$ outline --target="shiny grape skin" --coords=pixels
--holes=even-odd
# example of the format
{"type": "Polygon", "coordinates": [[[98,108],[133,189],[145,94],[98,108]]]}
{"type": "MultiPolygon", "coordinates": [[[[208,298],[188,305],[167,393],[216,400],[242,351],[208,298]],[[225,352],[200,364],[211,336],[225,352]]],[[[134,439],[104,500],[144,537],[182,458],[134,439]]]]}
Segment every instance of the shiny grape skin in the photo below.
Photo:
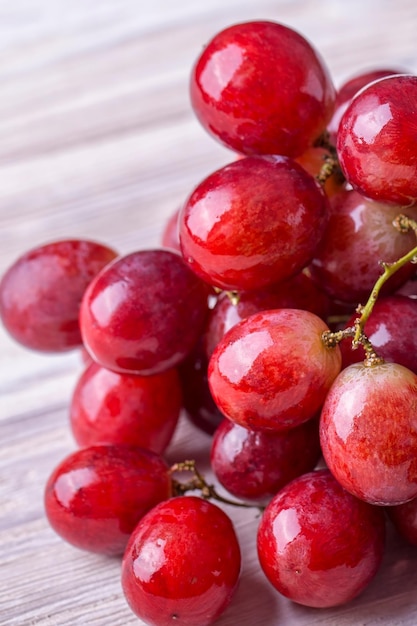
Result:
{"type": "Polygon", "coordinates": [[[180,243],[183,256],[188,265],[202,280],[221,289],[230,290],[250,290],[259,289],[295,275],[309,263],[323,234],[328,215],[328,200],[312,176],[293,160],[283,156],[242,158],[219,169],[207,177],[194,189],[181,210],[179,221],[180,243]]]}
{"type": "Polygon", "coordinates": [[[310,607],[323,608],[337,606],[350,601],[364,590],[374,577],[380,567],[385,545],[385,516],[382,508],[373,506],[359,500],[344,490],[326,468],[305,474],[289,483],[274,497],[265,510],[259,526],[257,542],[258,553],[261,566],[268,579],[279,592],[293,601],[310,607]]]}
{"type": "MultiPolygon", "coordinates": [[[[416,208],[404,210],[397,206],[384,204],[366,199],[354,190],[345,190],[332,197],[330,204],[330,214],[325,233],[317,249],[315,257],[309,267],[310,275],[317,284],[322,289],[331,297],[342,302],[365,304],[376,281],[382,273],[381,262],[392,263],[411,250],[417,244],[414,232],[401,233],[395,229],[392,223],[396,216],[403,213],[416,218],[416,208]]],[[[411,264],[407,264],[392,276],[382,289],[384,294],[391,293],[400,287],[415,271],[411,264]]]]}
{"type": "Polygon", "coordinates": [[[179,254],[173,250],[158,249],[137,251],[120,258],[106,270],[100,273],[87,289],[81,305],[80,322],[84,344],[94,360],[103,366],[116,371],[146,375],[156,374],[177,365],[192,351],[204,325],[208,310],[207,303],[209,288],[191,272],[179,254]]]}
{"type": "Polygon", "coordinates": [[[191,101],[195,114],[206,130],[229,148],[247,155],[260,154],[279,154],[294,157],[302,153],[322,134],[333,112],[335,96],[335,90],[329,73],[321,58],[306,39],[287,26],[267,21],[252,21],[231,26],[218,33],[204,48],[192,71],[190,82],[191,101]]]}
{"type": "Polygon", "coordinates": [[[5,328],[15,340],[27,348],[37,351],[48,352],[62,352],[80,347],[82,342],[78,319],[81,300],[88,285],[100,270],[116,258],[117,254],[113,249],[97,242],[79,239],[69,239],[56,241],[36,247],[22,255],[11,265],[2,278],[0,285],[0,316],[5,328]]]}
{"type": "Polygon", "coordinates": [[[212,440],[210,460],[215,476],[227,491],[238,499],[263,504],[269,500],[285,485],[298,476],[314,469],[321,456],[317,419],[309,420],[297,427],[281,433],[255,431],[246,429],[225,418],[215,432],[212,440]]]}
{"type": "MultiPolygon", "coordinates": [[[[402,295],[392,295],[378,298],[366,323],[364,329],[367,336],[376,351],[385,361],[398,363],[410,369],[417,374],[417,334],[415,330],[417,326],[417,300],[402,295]]],[[[356,349],[352,349],[352,341],[348,339],[340,343],[343,367],[365,360],[365,352],[360,344],[356,349]]],[[[352,326],[357,316],[356,312],[346,323],[346,327],[352,326]]]]}
{"type": "Polygon", "coordinates": [[[411,276],[406,283],[404,283],[397,291],[396,289],[395,295],[405,296],[411,299],[417,299],[417,272],[415,271],[411,276]]]}
{"type": "Polygon", "coordinates": [[[158,503],[172,496],[172,485],[169,469],[162,457],[148,450],[126,445],[96,445],[76,450],[61,461],[51,474],[46,484],[44,501],[47,518],[54,531],[66,541],[79,549],[109,555],[120,555],[124,552],[129,538],[139,520],[158,503]]]}
{"type": "Polygon", "coordinates": [[[214,307],[210,312],[203,338],[206,354],[210,358],[216,346],[227,331],[237,323],[253,314],[264,310],[280,308],[296,308],[308,310],[325,319],[330,311],[330,302],[328,297],[323,291],[319,290],[315,283],[305,273],[299,273],[293,277],[262,290],[246,291],[239,292],[237,303],[234,303],[227,293],[220,294],[214,307]]]}
{"type": "Polygon", "coordinates": [[[337,142],[338,157],[342,170],[348,181],[355,189],[365,196],[381,202],[409,206],[417,201],[417,76],[407,75],[396,75],[381,79],[364,88],[352,101],[342,117],[338,131],[337,142]]]}
{"type": "Polygon", "coordinates": [[[320,438],[323,456],[329,469],[344,488],[357,497],[372,504],[387,506],[400,504],[417,497],[417,375],[407,368],[395,363],[376,364],[370,367],[358,362],[343,369],[334,382],[325,400],[320,417],[320,438]]]}
{"type": "Polygon", "coordinates": [[[360,90],[368,85],[372,82],[391,75],[401,74],[405,73],[405,69],[383,68],[375,68],[375,69],[362,72],[350,78],[343,83],[337,91],[334,113],[328,127],[331,143],[336,144],[337,134],[341,118],[349,105],[352,99],[360,90]]]}
{"type": "Polygon", "coordinates": [[[169,626],[174,623],[179,626],[209,626],[221,615],[230,603],[238,583],[241,564],[240,548],[232,523],[226,514],[215,504],[194,496],[178,496],[157,506],[142,519],[132,535],[123,558],[122,569],[122,588],[132,611],[149,626],[169,626]]]}
{"type": "Polygon", "coordinates": [[[322,333],[329,329],[322,319],[308,311],[292,309],[276,309],[254,314],[238,323],[225,334],[215,350],[209,362],[208,379],[213,398],[223,414],[236,423],[253,430],[271,430],[282,432],[298,425],[315,416],[322,404],[330,387],[340,370],[341,358],[339,347],[327,348],[322,341],[322,333]]]}
{"type": "Polygon", "coordinates": [[[99,444],[128,444],[148,449],[160,454],[164,452],[171,440],[177,425],[182,405],[182,395],[179,374],[175,368],[150,376],[142,376],[118,373],[102,367],[93,361],[85,370],[78,380],[72,396],[70,407],[70,426],[77,444],[84,447],[99,444]]]}

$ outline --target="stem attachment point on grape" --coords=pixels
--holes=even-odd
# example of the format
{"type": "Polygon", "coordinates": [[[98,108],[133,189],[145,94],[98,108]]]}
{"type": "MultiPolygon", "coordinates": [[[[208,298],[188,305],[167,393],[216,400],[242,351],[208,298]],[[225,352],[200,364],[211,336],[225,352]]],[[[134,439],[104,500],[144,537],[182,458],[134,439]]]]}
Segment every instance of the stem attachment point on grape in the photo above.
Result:
{"type": "Polygon", "coordinates": [[[213,485],[209,484],[197,468],[194,460],[186,460],[182,462],[178,462],[171,466],[170,471],[171,475],[177,472],[189,472],[194,476],[187,482],[182,482],[172,478],[173,490],[175,496],[182,495],[190,491],[200,491],[201,498],[208,499],[213,499],[229,505],[245,508],[257,508],[263,513],[263,507],[259,505],[242,502],[229,499],[219,494],[213,485]]]}
{"type": "MultiPolygon", "coordinates": [[[[355,349],[359,344],[363,346],[366,356],[364,362],[365,366],[373,366],[384,362],[383,358],[378,355],[364,331],[365,324],[369,318],[383,286],[391,276],[407,263],[417,263],[417,245],[415,247],[396,261],[392,263],[381,262],[383,272],[376,282],[365,305],[358,305],[356,310],[359,316],[355,320],[354,325],[340,331],[327,331],[322,334],[322,340],[325,346],[330,348],[336,345],[345,338],[352,338],[352,348],[355,349]]],[[[403,214],[399,214],[393,221],[393,225],[399,232],[406,233],[412,229],[417,237],[417,222],[403,214]]]]}

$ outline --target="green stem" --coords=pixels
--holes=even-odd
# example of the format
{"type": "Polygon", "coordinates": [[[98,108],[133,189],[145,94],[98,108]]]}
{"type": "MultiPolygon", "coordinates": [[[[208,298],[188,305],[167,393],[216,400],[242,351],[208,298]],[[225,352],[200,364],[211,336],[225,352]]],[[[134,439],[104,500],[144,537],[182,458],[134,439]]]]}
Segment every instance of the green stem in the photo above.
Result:
{"type": "MultiPolygon", "coordinates": [[[[383,358],[379,357],[364,331],[365,325],[369,318],[383,286],[400,268],[410,262],[417,263],[417,245],[415,247],[396,261],[392,263],[382,263],[383,272],[376,282],[365,305],[359,305],[357,309],[359,317],[355,320],[354,325],[343,330],[334,332],[330,331],[326,331],[322,336],[322,340],[327,347],[334,347],[341,341],[346,338],[352,338],[352,348],[356,348],[360,343],[366,352],[365,365],[371,366],[383,362],[383,358]]],[[[398,231],[405,233],[411,230],[417,235],[417,221],[400,214],[394,219],[393,224],[398,231]]]]}
{"type": "Polygon", "coordinates": [[[379,277],[374,286],[366,304],[362,307],[360,307],[360,317],[355,325],[356,326],[356,330],[353,341],[358,343],[359,337],[368,319],[379,296],[380,290],[390,277],[406,264],[414,261],[417,257],[417,246],[395,262],[390,264],[386,263],[382,264],[384,270],[383,274],[379,277]]]}

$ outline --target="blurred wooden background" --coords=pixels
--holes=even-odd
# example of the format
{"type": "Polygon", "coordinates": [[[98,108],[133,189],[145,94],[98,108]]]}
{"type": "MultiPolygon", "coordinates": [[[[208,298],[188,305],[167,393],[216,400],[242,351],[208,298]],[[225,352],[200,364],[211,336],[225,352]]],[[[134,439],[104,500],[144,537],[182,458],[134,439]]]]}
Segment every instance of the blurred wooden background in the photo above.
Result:
{"type": "MultiPolygon", "coordinates": [[[[231,0],[210,0],[204,3],[187,0],[54,0],[0,0],[0,274],[26,249],[56,238],[84,236],[110,244],[123,253],[158,244],[165,221],[203,177],[232,158],[232,154],[209,138],[193,116],[188,99],[188,74],[202,47],[218,30],[235,22],[252,19],[271,19],[290,25],[309,38],[325,58],[337,84],[363,69],[385,66],[417,71],[417,5],[414,0],[231,0]]],[[[45,481],[56,464],[75,446],[68,428],[68,402],[82,364],[77,354],[56,357],[36,355],[16,345],[0,327],[0,624],[6,626],[127,626],[141,623],[129,610],[122,595],[119,580],[119,561],[83,553],[62,542],[49,528],[44,517],[42,500],[45,481]]],[[[294,605],[275,594],[260,574],[254,547],[257,520],[254,513],[230,510],[244,548],[244,565],[241,587],[231,607],[218,622],[219,626],[325,625],[330,626],[386,625],[413,626],[417,623],[417,551],[391,536],[384,566],[368,590],[350,605],[334,610],[311,610],[294,605]]],[[[194,455],[206,469],[209,439],[183,422],[168,455],[172,460],[194,455]]]]}

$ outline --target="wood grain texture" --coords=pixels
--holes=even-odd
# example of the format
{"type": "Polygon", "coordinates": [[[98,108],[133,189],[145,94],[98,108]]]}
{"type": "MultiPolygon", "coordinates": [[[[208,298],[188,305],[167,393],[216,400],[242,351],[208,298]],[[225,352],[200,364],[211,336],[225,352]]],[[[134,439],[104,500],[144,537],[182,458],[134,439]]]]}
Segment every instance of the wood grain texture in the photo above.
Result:
{"type": "MultiPolygon", "coordinates": [[[[203,4],[190,0],[89,0],[20,0],[10,3],[0,0],[1,45],[0,50],[0,274],[19,255],[35,245],[60,237],[89,237],[108,243],[123,253],[157,244],[167,218],[205,175],[231,159],[231,154],[207,136],[193,116],[188,99],[188,74],[202,46],[217,30],[237,21],[257,18],[278,20],[296,28],[313,42],[325,58],[337,84],[350,75],[375,66],[394,66],[417,72],[417,5],[414,0],[286,0],[211,0],[203,4]]],[[[120,561],[83,553],[62,542],[47,525],[43,510],[43,487],[52,469],[75,445],[68,428],[68,403],[82,364],[78,354],[55,357],[33,354],[18,346],[0,328],[0,624],[6,626],[117,626],[140,625],[125,603],[119,583],[120,561]]],[[[417,551],[390,534],[384,565],[368,590],[350,605],[333,610],[311,610],[292,604],[274,592],[260,573],[255,551],[256,513],[227,509],[235,523],[243,548],[243,572],[240,588],[231,607],[219,621],[219,626],[329,626],[368,625],[415,626],[417,622],[417,551]]],[[[182,421],[168,455],[170,461],[196,456],[203,470],[209,471],[208,454],[209,438],[182,421]]]]}

